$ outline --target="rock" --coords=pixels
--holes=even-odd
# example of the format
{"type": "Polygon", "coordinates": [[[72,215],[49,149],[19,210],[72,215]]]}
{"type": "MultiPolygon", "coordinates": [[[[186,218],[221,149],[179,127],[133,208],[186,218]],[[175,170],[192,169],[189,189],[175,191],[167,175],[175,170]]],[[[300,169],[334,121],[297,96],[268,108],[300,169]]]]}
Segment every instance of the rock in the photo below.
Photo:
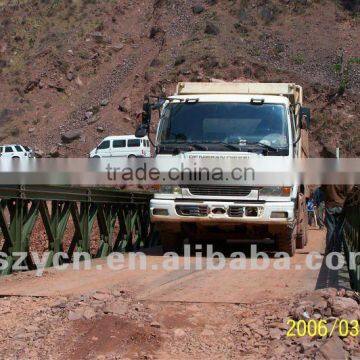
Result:
{"type": "Polygon", "coordinates": [[[38,85],[40,81],[40,79],[35,79],[37,80],[32,80],[28,82],[26,86],[25,85],[24,93],[28,93],[35,89],[38,85]]]}
{"type": "Polygon", "coordinates": [[[283,333],[283,331],[282,331],[278,328],[271,328],[269,331],[269,335],[270,339],[274,340],[274,339],[278,340],[282,337],[283,333]]]}
{"type": "Polygon", "coordinates": [[[150,67],[157,67],[161,65],[161,61],[160,60],[155,58],[155,59],[152,60],[150,64],[150,67]]]}
{"type": "Polygon", "coordinates": [[[214,336],[214,331],[213,331],[209,329],[204,329],[201,333],[200,335],[203,336],[210,337],[214,336]]]}
{"type": "Polygon", "coordinates": [[[163,32],[162,28],[161,28],[157,26],[153,26],[150,30],[149,38],[151,39],[155,38],[158,34],[163,33],[163,32]]]}
{"type": "Polygon", "coordinates": [[[35,149],[34,151],[34,155],[36,158],[40,158],[44,157],[45,153],[41,150],[39,149],[35,149]]]}
{"type": "Polygon", "coordinates": [[[29,128],[28,131],[30,134],[34,132],[35,132],[36,129],[33,127],[31,128],[29,128]]]}
{"type": "Polygon", "coordinates": [[[108,301],[112,299],[112,295],[106,293],[96,292],[96,293],[92,295],[92,298],[99,301],[108,301]]]}
{"type": "Polygon", "coordinates": [[[60,153],[57,146],[53,146],[55,147],[52,147],[49,153],[50,157],[54,158],[58,158],[60,155],[60,153]]]}
{"type": "Polygon", "coordinates": [[[153,321],[155,322],[153,322],[149,325],[154,328],[161,328],[161,327],[160,323],[153,321]]]}
{"type": "Polygon", "coordinates": [[[73,72],[72,71],[68,71],[66,75],[67,80],[70,81],[74,80],[75,78],[75,76],[73,72]]]}
{"type": "Polygon", "coordinates": [[[61,135],[61,139],[63,143],[70,143],[80,138],[82,134],[82,131],[80,130],[71,130],[61,135]]]}
{"type": "Polygon", "coordinates": [[[87,124],[90,125],[95,123],[100,119],[99,116],[92,116],[91,118],[87,120],[87,124]]]}
{"type": "Polygon", "coordinates": [[[185,331],[183,329],[179,328],[177,329],[175,329],[174,332],[174,336],[178,338],[185,337],[186,335],[185,331]]]}
{"type": "Polygon", "coordinates": [[[324,358],[328,360],[339,359],[345,359],[347,358],[347,354],[343,347],[343,343],[338,336],[333,336],[328,339],[320,348],[319,353],[324,356],[324,358]]]}
{"type": "Polygon", "coordinates": [[[83,82],[81,80],[79,76],[77,76],[75,80],[76,85],[79,87],[83,86],[83,82]]]}
{"type": "Polygon", "coordinates": [[[89,320],[96,316],[96,313],[94,309],[90,307],[86,308],[83,312],[83,317],[88,320],[89,320]]]}
{"type": "Polygon", "coordinates": [[[274,10],[267,6],[263,6],[260,12],[260,16],[266,24],[268,24],[275,20],[275,14],[274,10]]]}
{"type": "Polygon", "coordinates": [[[124,44],[123,43],[119,43],[119,44],[112,45],[111,48],[113,51],[118,52],[124,48],[124,44]]]}
{"type": "Polygon", "coordinates": [[[174,65],[177,66],[181,65],[181,64],[185,63],[186,59],[184,55],[182,55],[178,56],[175,60],[175,61],[174,65]]]}
{"type": "Polygon", "coordinates": [[[318,291],[323,298],[328,299],[336,296],[337,294],[337,289],[333,288],[324,288],[326,289],[322,289],[318,290],[318,291]]]}
{"type": "Polygon", "coordinates": [[[199,14],[203,12],[205,10],[203,6],[199,5],[196,5],[192,7],[192,10],[194,14],[199,14]]]}
{"type": "Polygon", "coordinates": [[[69,312],[68,317],[69,320],[72,321],[80,320],[83,316],[83,311],[80,309],[76,309],[74,310],[69,312]]]}
{"type": "Polygon", "coordinates": [[[351,298],[339,297],[335,297],[328,300],[331,307],[333,316],[338,317],[345,313],[356,312],[359,308],[357,302],[351,298]]]}
{"type": "Polygon", "coordinates": [[[7,61],[2,59],[0,59],[0,69],[7,67],[7,61]]]}
{"type": "Polygon", "coordinates": [[[127,98],[124,98],[118,108],[119,110],[120,111],[128,113],[132,112],[131,111],[132,106],[131,101],[129,97],[125,97],[127,98]]]}
{"type": "Polygon", "coordinates": [[[111,39],[100,32],[98,31],[91,33],[92,38],[94,39],[96,43],[102,44],[107,43],[107,44],[111,44],[111,39]]]}
{"type": "Polygon", "coordinates": [[[103,99],[102,101],[101,99],[100,105],[104,107],[108,105],[109,104],[109,100],[107,99],[103,99]]]}
{"type": "Polygon", "coordinates": [[[118,300],[114,302],[107,305],[103,310],[105,314],[110,314],[119,315],[117,316],[125,315],[128,311],[128,304],[120,300],[118,300]]]}
{"type": "Polygon", "coordinates": [[[98,126],[96,129],[96,131],[100,132],[104,132],[105,129],[101,126],[98,126]]]}
{"type": "Polygon", "coordinates": [[[247,27],[242,24],[241,22],[238,22],[234,24],[235,29],[241,34],[245,35],[246,34],[249,32],[247,27]]]}
{"type": "Polygon", "coordinates": [[[87,111],[86,113],[85,111],[85,119],[88,120],[95,114],[91,111],[87,111]]]}
{"type": "Polygon", "coordinates": [[[220,33],[220,29],[213,23],[209,22],[206,24],[205,31],[206,34],[214,35],[218,35],[220,33]]]}

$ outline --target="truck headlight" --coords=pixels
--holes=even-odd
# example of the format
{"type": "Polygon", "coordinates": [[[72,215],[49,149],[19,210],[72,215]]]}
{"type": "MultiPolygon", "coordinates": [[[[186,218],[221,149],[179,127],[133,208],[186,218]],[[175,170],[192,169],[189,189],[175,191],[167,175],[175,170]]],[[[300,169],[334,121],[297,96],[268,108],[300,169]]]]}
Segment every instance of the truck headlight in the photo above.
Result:
{"type": "Polygon", "coordinates": [[[289,197],[291,194],[292,187],[270,186],[268,187],[264,187],[260,189],[259,190],[259,196],[265,197],[263,196],[274,197],[289,197]]]}
{"type": "Polygon", "coordinates": [[[159,193],[163,193],[170,194],[180,195],[182,194],[182,190],[179,186],[169,185],[161,185],[160,188],[159,193]]]}

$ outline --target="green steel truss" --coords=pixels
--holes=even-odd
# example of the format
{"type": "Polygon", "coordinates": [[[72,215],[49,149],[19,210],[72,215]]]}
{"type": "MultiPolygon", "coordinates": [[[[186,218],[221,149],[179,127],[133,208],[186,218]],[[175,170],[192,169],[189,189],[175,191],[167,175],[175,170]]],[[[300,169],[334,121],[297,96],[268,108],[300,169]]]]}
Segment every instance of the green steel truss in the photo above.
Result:
{"type": "Polygon", "coordinates": [[[149,213],[149,202],[152,194],[145,192],[133,192],[110,189],[100,189],[76,187],[44,186],[0,186],[0,251],[6,254],[8,267],[2,271],[2,275],[11,273],[12,265],[16,259],[15,252],[27,252],[27,257],[24,264],[30,269],[36,269],[31,257],[32,235],[39,221],[46,234],[46,243],[43,250],[49,251],[50,255],[46,266],[50,268],[53,264],[53,254],[60,252],[66,252],[71,261],[74,251],[90,253],[94,257],[105,257],[110,253],[116,251],[129,251],[151,245],[151,229],[149,213]],[[64,245],[65,232],[72,236],[70,244],[64,245]],[[90,247],[96,243],[96,254],[90,247]]]}

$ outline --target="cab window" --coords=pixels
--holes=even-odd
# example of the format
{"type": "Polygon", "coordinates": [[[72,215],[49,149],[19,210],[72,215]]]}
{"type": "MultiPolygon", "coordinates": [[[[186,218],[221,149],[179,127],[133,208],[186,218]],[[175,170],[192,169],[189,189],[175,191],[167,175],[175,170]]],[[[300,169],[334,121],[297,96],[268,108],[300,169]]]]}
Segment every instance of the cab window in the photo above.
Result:
{"type": "Polygon", "coordinates": [[[140,145],[140,139],[132,139],[128,140],[128,147],[139,147],[140,145]]]}
{"type": "Polygon", "coordinates": [[[9,153],[12,152],[13,152],[13,151],[12,147],[8,146],[6,147],[5,148],[5,152],[9,153]]]}
{"type": "Polygon", "coordinates": [[[18,152],[23,152],[23,150],[20,146],[16,145],[15,148],[18,152]]]}
{"type": "Polygon", "coordinates": [[[97,149],[101,150],[104,149],[108,149],[110,146],[110,142],[111,141],[108,140],[104,141],[99,145],[97,149]]]}
{"type": "Polygon", "coordinates": [[[113,148],[124,148],[126,145],[126,141],[124,140],[114,140],[113,143],[113,148]]]}

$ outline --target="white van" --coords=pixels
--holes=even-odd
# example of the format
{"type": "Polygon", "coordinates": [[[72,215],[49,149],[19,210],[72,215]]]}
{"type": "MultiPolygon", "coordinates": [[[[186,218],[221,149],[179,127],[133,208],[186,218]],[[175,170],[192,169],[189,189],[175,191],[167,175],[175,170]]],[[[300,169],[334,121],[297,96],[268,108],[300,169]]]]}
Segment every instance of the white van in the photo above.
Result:
{"type": "Polygon", "coordinates": [[[92,158],[120,157],[151,157],[150,146],[150,142],[148,137],[141,138],[137,138],[133,135],[125,135],[123,136],[111,136],[104,138],[100,144],[95,148],[91,151],[89,157],[92,158]]]}
{"type": "Polygon", "coordinates": [[[0,145],[0,159],[3,158],[9,158],[16,159],[29,158],[33,157],[33,151],[29,147],[18,144],[9,144],[7,145],[0,145]]]}

